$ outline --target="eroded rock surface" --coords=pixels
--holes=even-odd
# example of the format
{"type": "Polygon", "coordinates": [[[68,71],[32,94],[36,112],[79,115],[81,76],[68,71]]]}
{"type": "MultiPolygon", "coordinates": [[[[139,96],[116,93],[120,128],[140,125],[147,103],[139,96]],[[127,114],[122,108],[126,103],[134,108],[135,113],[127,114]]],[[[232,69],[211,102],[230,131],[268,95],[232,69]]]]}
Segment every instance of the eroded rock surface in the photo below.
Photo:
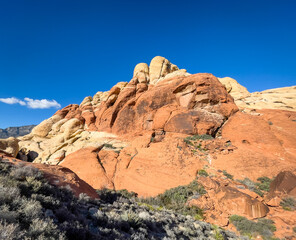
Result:
{"type": "Polygon", "coordinates": [[[237,215],[244,216],[250,219],[253,219],[265,217],[269,211],[268,207],[263,203],[257,199],[259,196],[247,190],[242,186],[238,183],[230,180],[226,180],[222,178],[218,175],[220,177],[199,177],[198,182],[204,187],[207,192],[206,194],[196,199],[191,200],[188,205],[194,205],[199,207],[205,211],[206,220],[214,224],[218,224],[224,226],[228,225],[230,216],[235,214],[237,215]]]}
{"type": "Polygon", "coordinates": [[[296,111],[296,86],[287,87],[271,89],[260,92],[256,92],[250,93],[246,88],[241,85],[234,79],[227,77],[223,78],[219,78],[220,82],[225,86],[227,90],[234,99],[237,106],[241,109],[247,108],[252,109],[276,109],[292,111],[296,111]]]}

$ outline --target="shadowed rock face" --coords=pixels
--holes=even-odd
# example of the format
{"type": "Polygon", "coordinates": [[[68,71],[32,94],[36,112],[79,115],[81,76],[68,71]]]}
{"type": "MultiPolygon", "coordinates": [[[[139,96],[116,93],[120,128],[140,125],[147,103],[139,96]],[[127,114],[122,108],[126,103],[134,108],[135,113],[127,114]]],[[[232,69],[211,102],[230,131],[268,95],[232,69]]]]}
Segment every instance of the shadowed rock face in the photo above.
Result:
{"type": "Polygon", "coordinates": [[[289,171],[281,171],[272,182],[270,186],[270,190],[268,195],[267,198],[270,199],[276,197],[288,196],[292,196],[296,198],[296,175],[289,171]]]}
{"type": "Polygon", "coordinates": [[[0,139],[2,139],[12,137],[16,137],[23,136],[29,134],[36,125],[30,125],[26,126],[16,127],[11,127],[4,129],[0,129],[0,139]]]}

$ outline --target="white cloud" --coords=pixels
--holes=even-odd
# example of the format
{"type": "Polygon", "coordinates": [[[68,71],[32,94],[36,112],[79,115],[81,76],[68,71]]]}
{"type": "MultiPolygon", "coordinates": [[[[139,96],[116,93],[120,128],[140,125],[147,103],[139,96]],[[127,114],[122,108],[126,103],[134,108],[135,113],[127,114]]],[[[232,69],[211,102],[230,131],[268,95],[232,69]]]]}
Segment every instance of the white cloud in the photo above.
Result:
{"type": "Polygon", "coordinates": [[[23,106],[27,105],[26,104],[25,102],[14,97],[10,97],[12,98],[0,98],[0,101],[7,104],[19,104],[23,106]]]}
{"type": "Polygon", "coordinates": [[[50,100],[44,99],[40,100],[36,99],[31,99],[26,97],[24,100],[26,101],[26,103],[29,108],[38,109],[56,108],[60,108],[62,106],[59,103],[54,100],[50,100]]]}
{"type": "Polygon", "coordinates": [[[24,101],[14,97],[10,97],[12,98],[0,98],[0,102],[2,102],[8,104],[19,104],[22,106],[26,106],[29,108],[36,109],[40,109],[57,108],[61,108],[61,105],[55,100],[50,100],[44,99],[40,100],[36,99],[32,99],[27,97],[24,99],[24,101]]]}

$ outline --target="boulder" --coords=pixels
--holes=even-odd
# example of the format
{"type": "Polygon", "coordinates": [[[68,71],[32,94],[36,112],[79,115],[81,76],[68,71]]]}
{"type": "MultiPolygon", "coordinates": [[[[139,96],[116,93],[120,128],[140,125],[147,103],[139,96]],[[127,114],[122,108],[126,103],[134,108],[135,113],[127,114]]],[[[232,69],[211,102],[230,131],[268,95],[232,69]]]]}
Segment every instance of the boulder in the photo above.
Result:
{"type": "Polygon", "coordinates": [[[250,94],[246,88],[238,83],[235,79],[229,77],[226,77],[222,78],[218,78],[221,83],[226,87],[226,89],[234,99],[234,100],[238,100],[250,96],[250,94]]]}
{"type": "Polygon", "coordinates": [[[177,66],[173,64],[171,64],[166,58],[159,56],[157,56],[153,58],[150,63],[149,68],[150,84],[156,84],[158,79],[159,79],[166,76],[168,74],[177,70],[179,70],[177,66]]]}
{"type": "Polygon", "coordinates": [[[147,64],[145,63],[140,63],[136,65],[134,69],[133,78],[137,78],[138,82],[141,83],[145,83],[149,82],[149,68],[147,64]]]}
{"type": "Polygon", "coordinates": [[[268,199],[285,196],[291,196],[296,198],[296,175],[289,171],[283,171],[279,173],[271,183],[270,186],[270,190],[267,196],[267,200],[268,199]]]}
{"type": "Polygon", "coordinates": [[[71,135],[77,131],[77,130],[82,128],[83,127],[83,123],[78,119],[76,118],[72,118],[66,122],[61,126],[60,130],[63,134],[65,140],[69,139],[71,135]]]}
{"type": "Polygon", "coordinates": [[[33,135],[41,137],[46,137],[51,130],[53,125],[57,122],[61,120],[62,118],[62,116],[60,115],[55,115],[51,117],[50,118],[45,120],[35,127],[33,128],[32,133],[33,135]]]}
{"type": "Polygon", "coordinates": [[[100,148],[93,148],[83,148],[69,155],[64,159],[60,165],[68,168],[75,172],[80,178],[90,184],[93,188],[97,189],[106,188],[104,187],[110,188],[114,188],[111,179],[109,179],[107,173],[106,175],[106,170],[98,155],[100,148]]]}
{"type": "Polygon", "coordinates": [[[0,139],[0,151],[4,152],[4,153],[8,154],[13,157],[16,157],[19,151],[19,143],[18,145],[19,140],[13,137],[10,137],[6,139],[0,139]]]}

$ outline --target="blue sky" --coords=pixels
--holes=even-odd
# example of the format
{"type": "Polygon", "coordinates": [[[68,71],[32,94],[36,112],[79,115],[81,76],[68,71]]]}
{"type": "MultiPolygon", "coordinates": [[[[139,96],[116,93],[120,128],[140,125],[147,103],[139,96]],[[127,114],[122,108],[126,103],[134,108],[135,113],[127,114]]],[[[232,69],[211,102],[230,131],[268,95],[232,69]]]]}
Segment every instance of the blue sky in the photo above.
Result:
{"type": "Polygon", "coordinates": [[[145,1],[119,0],[115,1],[67,0],[0,0],[0,98],[9,98],[14,97],[21,100],[24,104],[7,104],[0,101],[0,128],[38,123],[52,115],[60,105],[64,107],[72,103],[80,103],[85,96],[93,95],[100,90],[108,90],[117,82],[131,80],[134,66],[140,62],[149,62],[156,55],[164,56],[181,68],[186,68],[190,73],[209,72],[218,77],[230,76],[236,79],[250,91],[259,91],[271,88],[296,85],[296,68],[295,64],[296,48],[296,0],[258,0],[254,1],[222,0],[145,1]],[[47,102],[36,102],[45,98],[47,102]],[[47,109],[38,108],[52,106],[47,109]]]}

